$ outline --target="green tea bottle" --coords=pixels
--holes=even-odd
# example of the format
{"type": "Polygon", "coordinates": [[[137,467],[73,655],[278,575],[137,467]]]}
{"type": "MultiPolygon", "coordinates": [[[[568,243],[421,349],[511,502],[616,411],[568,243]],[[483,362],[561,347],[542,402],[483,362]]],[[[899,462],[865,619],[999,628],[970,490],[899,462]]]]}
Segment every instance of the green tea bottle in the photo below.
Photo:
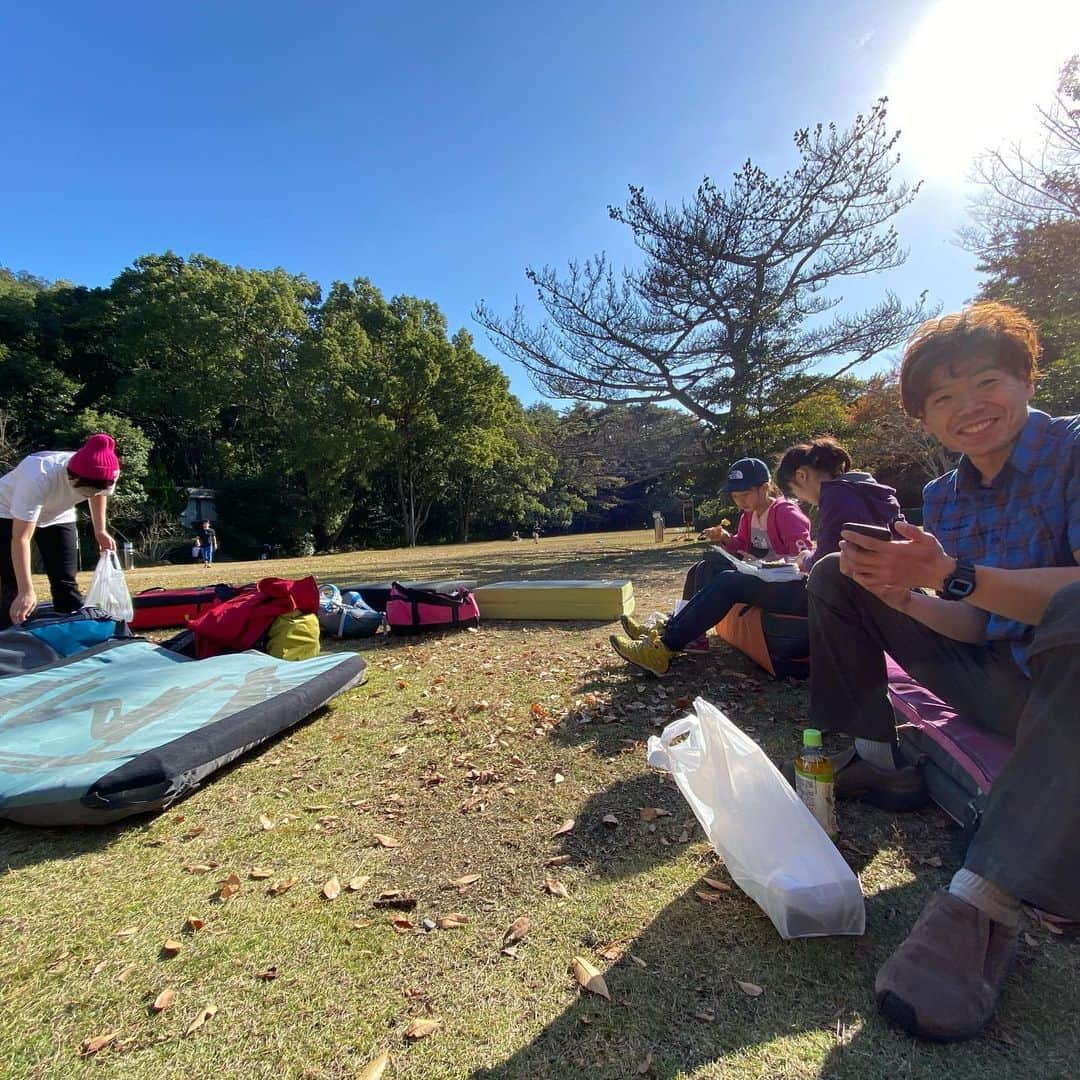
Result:
{"type": "Polygon", "coordinates": [[[822,752],[822,735],[818,729],[804,729],[802,752],[795,758],[796,792],[830,838],[836,840],[838,833],[835,812],[834,775],[832,761],[822,752]]]}

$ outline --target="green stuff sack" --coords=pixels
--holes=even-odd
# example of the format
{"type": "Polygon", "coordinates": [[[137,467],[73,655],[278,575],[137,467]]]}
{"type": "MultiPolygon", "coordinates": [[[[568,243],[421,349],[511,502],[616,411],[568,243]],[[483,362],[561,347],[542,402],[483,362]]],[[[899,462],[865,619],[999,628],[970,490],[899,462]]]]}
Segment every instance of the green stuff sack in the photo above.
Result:
{"type": "Polygon", "coordinates": [[[294,661],[316,658],[320,652],[320,628],[317,616],[295,611],[278,617],[272,622],[265,652],[279,659],[294,661]]]}

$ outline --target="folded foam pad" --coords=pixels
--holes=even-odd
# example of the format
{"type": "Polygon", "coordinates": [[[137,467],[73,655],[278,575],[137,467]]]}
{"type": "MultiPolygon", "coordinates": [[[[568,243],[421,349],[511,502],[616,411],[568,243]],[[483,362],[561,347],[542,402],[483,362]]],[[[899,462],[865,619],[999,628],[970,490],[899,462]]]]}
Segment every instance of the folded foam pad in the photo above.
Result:
{"type": "Polygon", "coordinates": [[[506,581],[483,586],[474,590],[481,618],[520,620],[595,620],[612,621],[634,610],[633,586],[629,580],[564,580],[560,581],[506,581]]]}
{"type": "Polygon", "coordinates": [[[364,677],[365,661],[351,653],[332,654],[301,662],[282,661],[254,651],[196,661],[138,639],[105,641],[45,667],[0,679],[0,817],[35,825],[98,824],[165,807],[196,789],[209,774],[298,722],[364,677]]]}

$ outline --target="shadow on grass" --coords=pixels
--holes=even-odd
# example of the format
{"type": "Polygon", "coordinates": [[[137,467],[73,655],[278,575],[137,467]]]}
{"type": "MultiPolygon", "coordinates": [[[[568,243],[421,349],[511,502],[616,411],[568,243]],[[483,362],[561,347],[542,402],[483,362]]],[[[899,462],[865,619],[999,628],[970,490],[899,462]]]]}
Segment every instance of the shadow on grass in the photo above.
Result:
{"type": "MultiPolygon", "coordinates": [[[[946,1047],[922,1043],[890,1029],[877,1015],[872,989],[877,970],[903,938],[932,891],[946,884],[951,868],[915,857],[883,883],[881,867],[873,865],[879,846],[926,852],[950,844],[934,809],[897,818],[867,807],[845,807],[845,827],[860,843],[841,845],[847,861],[868,885],[866,936],[783,941],[762,911],[736,887],[705,903],[696,891],[712,892],[701,880],[664,906],[639,935],[618,945],[623,952],[604,972],[611,1002],[584,992],[507,1061],[472,1072],[473,1080],[527,1080],[587,1075],[592,1079],[629,1076],[676,1077],[724,1059],[718,1075],[830,1077],[1068,1075],[1039,1069],[1048,1059],[1068,1062],[1079,1044],[1072,1027],[1051,1027],[1052,1047],[1031,1033],[1040,1026],[1038,1001],[1061,972],[1041,971],[1024,985],[1030,954],[1004,995],[1002,1015],[975,1043],[946,1047]],[[751,997],[739,983],[757,984],[764,992],[751,997]]],[[[591,796],[579,812],[576,829],[562,838],[562,851],[596,880],[635,883],[628,897],[661,888],[667,864],[687,849],[679,842],[691,814],[672,780],[650,771],[591,796]],[[644,823],[641,807],[665,808],[672,815],[644,823]],[[619,820],[612,828],[602,822],[611,813],[619,820]]],[[[722,862],[705,852],[696,855],[702,876],[731,883],[722,862]]],[[[604,968],[608,961],[595,954],[609,944],[586,935],[577,951],[604,968]]]]}

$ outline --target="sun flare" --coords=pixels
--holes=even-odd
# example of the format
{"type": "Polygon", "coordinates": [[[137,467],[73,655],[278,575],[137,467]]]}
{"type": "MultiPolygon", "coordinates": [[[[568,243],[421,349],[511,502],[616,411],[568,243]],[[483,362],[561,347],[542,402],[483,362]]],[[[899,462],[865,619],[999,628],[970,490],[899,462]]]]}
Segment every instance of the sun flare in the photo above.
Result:
{"type": "Polygon", "coordinates": [[[902,152],[917,172],[936,181],[962,184],[978,152],[1010,141],[1031,139],[1037,129],[1036,107],[1050,100],[1062,62],[1080,49],[1080,2],[1076,0],[1028,0],[1019,4],[1011,0],[942,0],[931,7],[913,30],[887,80],[894,118],[903,131],[902,152]]]}

